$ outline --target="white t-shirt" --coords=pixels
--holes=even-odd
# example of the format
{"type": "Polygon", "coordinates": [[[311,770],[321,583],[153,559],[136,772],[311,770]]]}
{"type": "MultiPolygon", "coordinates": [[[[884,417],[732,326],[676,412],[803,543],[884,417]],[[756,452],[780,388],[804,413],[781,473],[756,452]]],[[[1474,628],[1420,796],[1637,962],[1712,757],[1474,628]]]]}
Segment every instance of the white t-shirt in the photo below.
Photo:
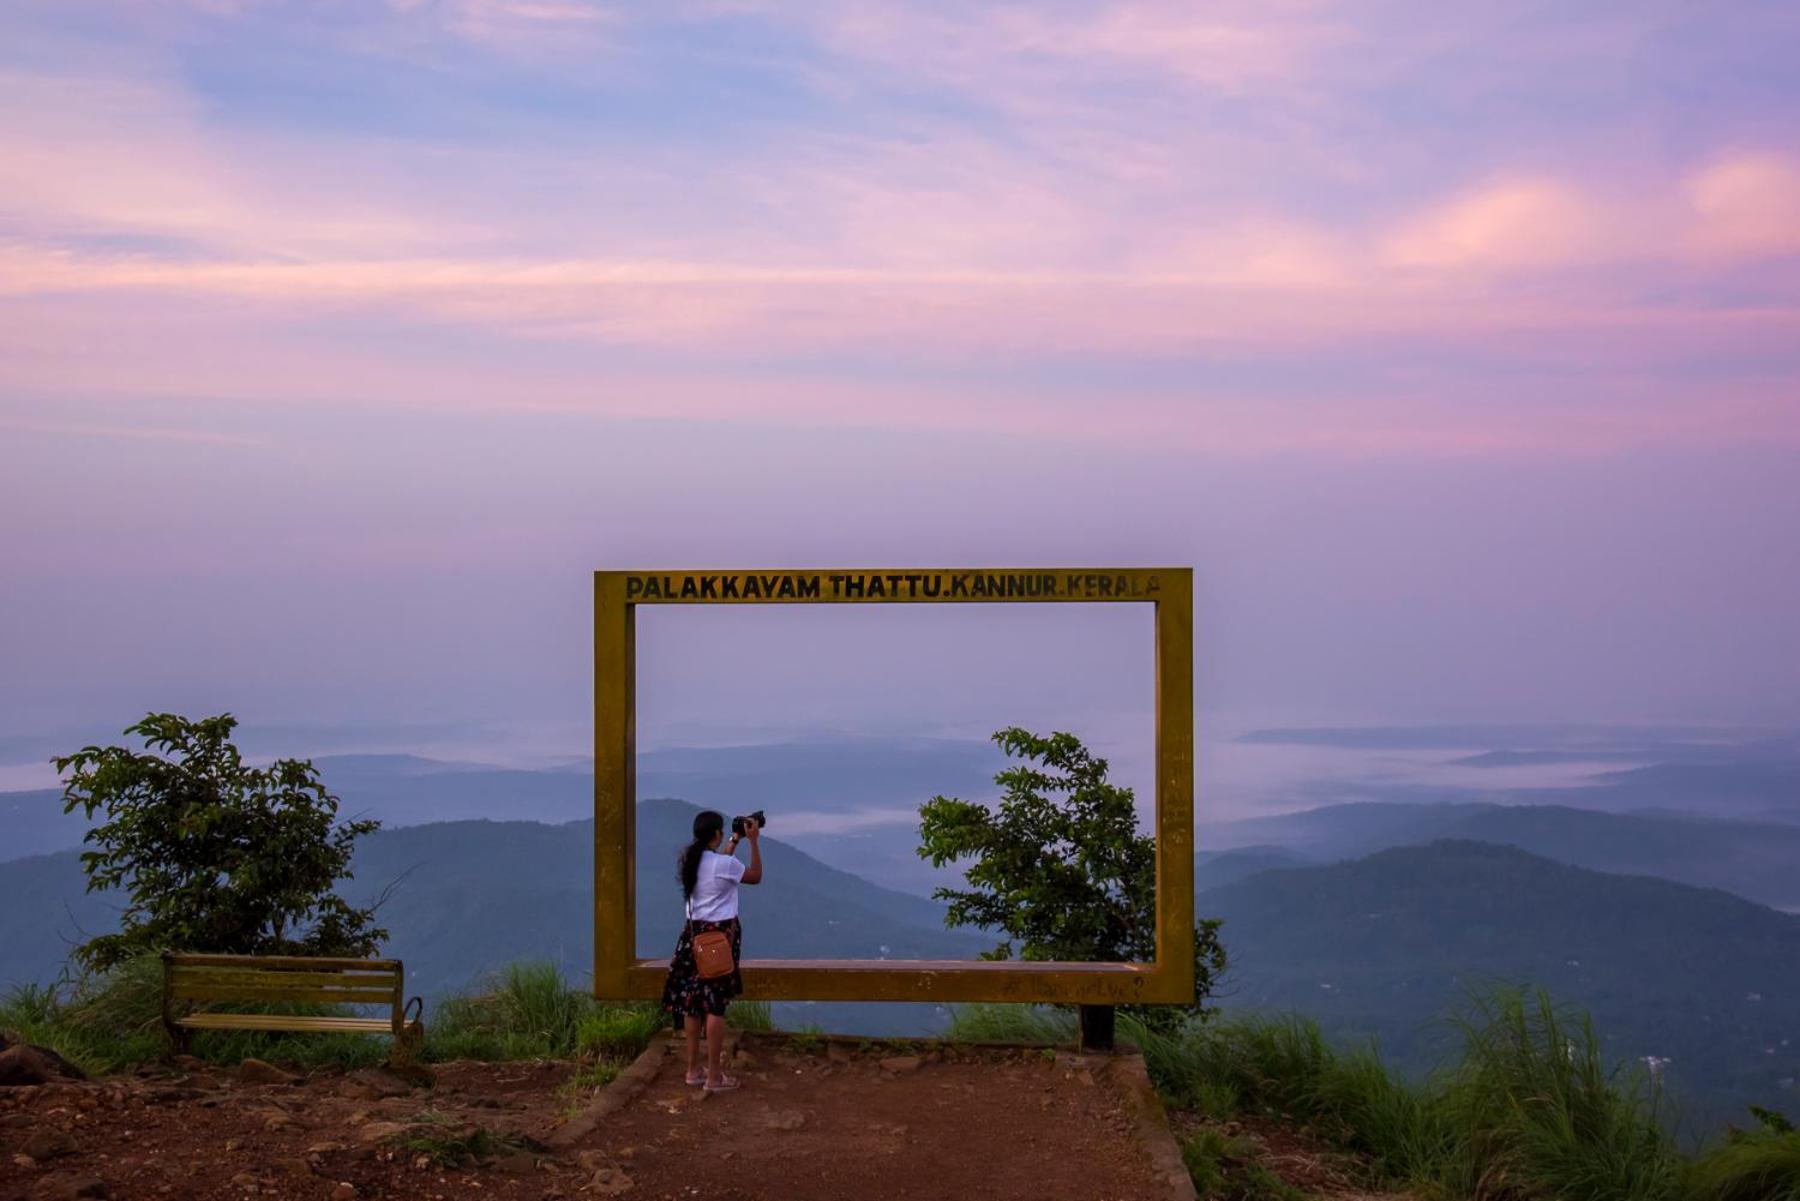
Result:
{"type": "Polygon", "coordinates": [[[745,865],[735,857],[706,850],[701,856],[695,886],[689,901],[689,917],[699,921],[720,922],[738,916],[738,885],[745,872],[745,865]]]}

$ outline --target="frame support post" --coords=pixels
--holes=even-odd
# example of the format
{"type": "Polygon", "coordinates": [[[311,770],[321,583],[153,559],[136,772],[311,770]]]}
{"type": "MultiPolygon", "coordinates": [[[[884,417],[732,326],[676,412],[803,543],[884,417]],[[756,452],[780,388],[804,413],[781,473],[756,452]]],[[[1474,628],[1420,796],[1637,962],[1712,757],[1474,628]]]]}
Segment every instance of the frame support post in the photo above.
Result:
{"type": "Polygon", "coordinates": [[[1115,1007],[1107,1005],[1080,1005],[1079,1010],[1079,1047],[1082,1052],[1110,1052],[1114,1049],[1115,1019],[1115,1007]]]}

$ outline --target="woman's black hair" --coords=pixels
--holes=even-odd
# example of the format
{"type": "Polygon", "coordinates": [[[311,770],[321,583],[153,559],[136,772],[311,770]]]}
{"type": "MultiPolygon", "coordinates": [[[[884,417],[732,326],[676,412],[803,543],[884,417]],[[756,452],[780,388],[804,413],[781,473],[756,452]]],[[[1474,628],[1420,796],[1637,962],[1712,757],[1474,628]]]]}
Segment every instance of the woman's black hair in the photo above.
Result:
{"type": "Polygon", "coordinates": [[[679,876],[685,898],[690,898],[697,882],[702,853],[709,848],[714,838],[723,832],[725,818],[717,811],[705,810],[696,815],[693,823],[694,841],[683,849],[679,862],[679,876]]]}

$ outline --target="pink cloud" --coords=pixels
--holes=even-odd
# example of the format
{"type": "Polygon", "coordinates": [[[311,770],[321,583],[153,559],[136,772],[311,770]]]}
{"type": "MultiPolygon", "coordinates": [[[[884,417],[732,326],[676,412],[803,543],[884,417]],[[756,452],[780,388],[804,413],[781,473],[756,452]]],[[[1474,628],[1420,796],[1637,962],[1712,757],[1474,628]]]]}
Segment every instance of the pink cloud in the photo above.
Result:
{"type": "Polygon", "coordinates": [[[1532,178],[1500,181],[1480,187],[1404,220],[1387,239],[1381,257],[1395,266],[1412,269],[1523,268],[1558,266],[1605,257],[1617,245],[1604,208],[1577,189],[1554,179],[1532,178]]]}
{"type": "Polygon", "coordinates": [[[1739,259],[1800,254],[1800,160],[1779,154],[1748,152],[1726,156],[1689,176],[1686,189],[1696,220],[1688,240],[1697,252],[1709,257],[1739,259]]]}

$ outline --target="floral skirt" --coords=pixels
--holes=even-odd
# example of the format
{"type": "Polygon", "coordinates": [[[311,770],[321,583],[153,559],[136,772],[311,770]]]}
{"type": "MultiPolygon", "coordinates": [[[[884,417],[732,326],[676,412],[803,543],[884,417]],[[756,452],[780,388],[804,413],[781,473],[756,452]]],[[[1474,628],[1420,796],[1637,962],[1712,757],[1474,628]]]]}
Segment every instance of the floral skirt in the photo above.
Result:
{"type": "Polygon", "coordinates": [[[741,927],[736,917],[720,922],[697,920],[685,923],[670,964],[661,1004],[663,1010],[677,1017],[711,1015],[723,1016],[730,1000],[742,993],[741,974],[735,965],[740,959],[741,927]],[[698,977],[693,951],[692,935],[711,930],[724,930],[729,936],[735,969],[728,975],[708,980],[698,977]]]}

